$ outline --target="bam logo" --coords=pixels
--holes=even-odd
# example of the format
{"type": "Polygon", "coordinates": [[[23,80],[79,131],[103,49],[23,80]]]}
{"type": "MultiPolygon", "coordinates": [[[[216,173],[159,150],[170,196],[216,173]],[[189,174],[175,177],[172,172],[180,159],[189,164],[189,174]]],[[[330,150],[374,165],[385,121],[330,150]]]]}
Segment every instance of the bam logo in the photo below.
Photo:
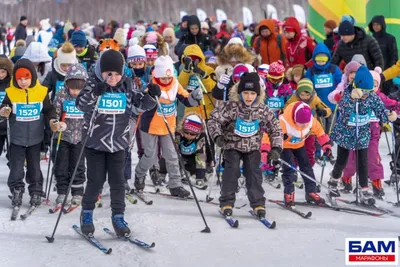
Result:
{"type": "Polygon", "coordinates": [[[346,248],[346,265],[377,265],[381,266],[386,265],[398,265],[398,238],[346,238],[345,244],[346,248]]]}

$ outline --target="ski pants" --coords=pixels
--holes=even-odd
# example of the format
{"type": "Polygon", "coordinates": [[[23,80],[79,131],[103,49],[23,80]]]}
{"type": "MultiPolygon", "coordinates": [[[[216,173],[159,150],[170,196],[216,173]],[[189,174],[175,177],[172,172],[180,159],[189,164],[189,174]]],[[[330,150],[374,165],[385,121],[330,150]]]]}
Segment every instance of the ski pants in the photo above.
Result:
{"type": "Polygon", "coordinates": [[[191,155],[182,155],[182,157],[185,163],[185,167],[184,165],[185,170],[189,172],[191,176],[192,175],[196,175],[196,179],[204,179],[206,175],[206,171],[204,159],[201,159],[199,154],[195,153],[191,155]]]}

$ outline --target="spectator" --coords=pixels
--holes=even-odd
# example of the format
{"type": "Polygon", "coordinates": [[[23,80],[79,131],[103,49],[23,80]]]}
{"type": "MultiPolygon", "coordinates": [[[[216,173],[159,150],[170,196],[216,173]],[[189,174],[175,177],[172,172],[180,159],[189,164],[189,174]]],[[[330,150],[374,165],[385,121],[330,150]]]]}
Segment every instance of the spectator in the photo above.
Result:
{"type": "Polygon", "coordinates": [[[326,39],[324,40],[324,44],[327,46],[331,53],[332,55],[334,50],[333,50],[335,43],[334,39],[334,35],[333,31],[337,26],[336,22],[332,20],[327,20],[324,25],[324,30],[326,35],[326,39]]]}
{"type": "Polygon", "coordinates": [[[25,40],[27,36],[27,32],[26,27],[28,23],[28,20],[26,16],[21,16],[20,18],[20,22],[16,29],[14,36],[15,36],[15,41],[21,40],[19,39],[25,40]]]}
{"type": "Polygon", "coordinates": [[[187,45],[196,44],[200,47],[203,52],[204,52],[211,48],[211,41],[209,36],[202,33],[201,30],[201,25],[200,21],[196,15],[191,15],[193,16],[190,16],[187,23],[188,27],[188,31],[181,37],[177,45],[176,44],[175,52],[178,56],[182,54],[184,49],[187,45]]]}
{"type": "Polygon", "coordinates": [[[175,32],[175,35],[177,39],[179,39],[186,33],[187,33],[188,29],[187,31],[188,25],[187,26],[188,22],[190,16],[188,15],[184,15],[186,16],[183,16],[181,21],[180,28],[179,30],[175,32]]]}

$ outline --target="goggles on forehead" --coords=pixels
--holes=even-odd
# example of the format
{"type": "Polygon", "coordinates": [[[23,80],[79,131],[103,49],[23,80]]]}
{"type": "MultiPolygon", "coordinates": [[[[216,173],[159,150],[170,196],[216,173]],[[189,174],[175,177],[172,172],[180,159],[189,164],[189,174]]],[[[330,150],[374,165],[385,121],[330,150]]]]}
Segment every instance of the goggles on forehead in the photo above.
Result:
{"type": "Polygon", "coordinates": [[[284,76],[285,75],[278,76],[274,76],[267,74],[267,78],[272,82],[279,82],[283,80],[284,76]]]}

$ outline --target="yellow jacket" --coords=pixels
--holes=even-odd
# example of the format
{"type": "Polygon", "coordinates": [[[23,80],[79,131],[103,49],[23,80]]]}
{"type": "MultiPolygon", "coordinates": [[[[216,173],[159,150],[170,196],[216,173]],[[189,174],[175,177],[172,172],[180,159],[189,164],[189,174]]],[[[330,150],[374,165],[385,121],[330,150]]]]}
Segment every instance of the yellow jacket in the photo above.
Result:
{"type": "Polygon", "coordinates": [[[399,59],[396,63],[396,64],[389,68],[384,71],[383,74],[385,78],[385,80],[390,80],[400,75],[400,61],[399,59]]]}
{"type": "MultiPolygon", "coordinates": [[[[190,45],[185,48],[182,58],[182,65],[183,63],[183,56],[196,56],[200,58],[200,60],[197,66],[201,69],[207,73],[207,77],[202,79],[198,76],[203,84],[208,93],[208,95],[204,94],[203,99],[204,99],[207,113],[205,119],[208,119],[210,116],[210,114],[214,108],[213,103],[215,104],[215,100],[212,96],[212,89],[215,87],[216,83],[211,77],[215,75],[214,71],[211,67],[207,66],[205,61],[205,57],[202,51],[199,46],[194,44],[195,45],[190,45]]],[[[186,72],[183,70],[179,73],[178,79],[179,83],[187,90],[190,91],[195,88],[191,88],[193,83],[197,85],[198,81],[193,72],[186,72]]],[[[193,108],[186,108],[184,112],[198,112],[200,107],[195,107],[193,108]]],[[[204,116],[204,109],[201,114],[204,116]]],[[[203,107],[201,104],[201,110],[203,107]]]]}

